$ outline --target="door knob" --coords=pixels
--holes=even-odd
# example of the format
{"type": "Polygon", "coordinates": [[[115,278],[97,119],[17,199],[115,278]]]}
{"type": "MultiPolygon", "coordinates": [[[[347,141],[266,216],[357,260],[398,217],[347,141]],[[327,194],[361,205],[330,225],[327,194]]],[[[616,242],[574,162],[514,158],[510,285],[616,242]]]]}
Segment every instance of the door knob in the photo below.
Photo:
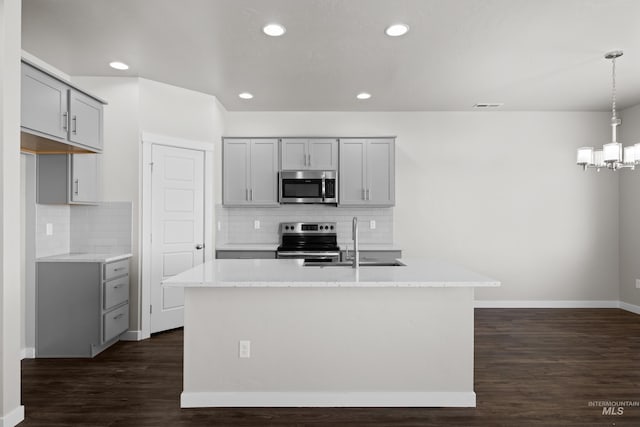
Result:
{"type": "Polygon", "coordinates": [[[200,250],[204,248],[204,244],[198,244],[194,247],[198,250],[200,250]]]}

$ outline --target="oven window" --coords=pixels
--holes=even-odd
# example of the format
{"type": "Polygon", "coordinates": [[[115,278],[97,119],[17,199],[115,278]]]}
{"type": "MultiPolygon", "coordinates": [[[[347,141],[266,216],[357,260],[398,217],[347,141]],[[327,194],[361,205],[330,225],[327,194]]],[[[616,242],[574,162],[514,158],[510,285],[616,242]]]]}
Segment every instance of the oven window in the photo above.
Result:
{"type": "Polygon", "coordinates": [[[282,194],[284,198],[320,198],[322,195],[322,180],[318,179],[284,179],[282,182],[282,194]]]}

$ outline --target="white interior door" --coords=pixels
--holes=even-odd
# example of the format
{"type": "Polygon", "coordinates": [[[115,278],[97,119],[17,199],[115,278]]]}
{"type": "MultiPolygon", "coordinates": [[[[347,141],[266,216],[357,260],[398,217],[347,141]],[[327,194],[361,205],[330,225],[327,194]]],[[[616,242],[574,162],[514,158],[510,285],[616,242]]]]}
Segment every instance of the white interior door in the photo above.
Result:
{"type": "Polygon", "coordinates": [[[183,326],[183,305],[184,297],[182,288],[161,287],[161,281],[204,262],[204,152],[200,151],[153,144],[152,149],[152,184],[151,199],[152,211],[151,262],[151,312],[150,327],[152,333],[183,326]]]}

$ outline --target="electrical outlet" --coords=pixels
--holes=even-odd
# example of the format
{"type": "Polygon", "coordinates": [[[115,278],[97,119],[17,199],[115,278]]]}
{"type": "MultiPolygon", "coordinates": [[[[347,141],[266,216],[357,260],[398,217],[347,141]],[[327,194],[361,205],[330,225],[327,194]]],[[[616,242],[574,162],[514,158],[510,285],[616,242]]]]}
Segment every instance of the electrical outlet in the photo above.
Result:
{"type": "Polygon", "coordinates": [[[250,358],[250,341],[248,340],[240,340],[239,343],[239,358],[250,358]]]}
{"type": "Polygon", "coordinates": [[[640,290],[640,279],[636,279],[636,288],[639,288],[640,290]]]}
{"type": "Polygon", "coordinates": [[[53,234],[53,224],[51,223],[47,223],[46,226],[46,235],[48,236],[52,236],[53,234]]]}
{"type": "Polygon", "coordinates": [[[254,229],[258,230],[259,228],[260,230],[260,221],[258,220],[254,220],[254,229]]]}
{"type": "Polygon", "coordinates": [[[376,229],[376,221],[374,220],[370,220],[370,228],[371,230],[376,229]]]}

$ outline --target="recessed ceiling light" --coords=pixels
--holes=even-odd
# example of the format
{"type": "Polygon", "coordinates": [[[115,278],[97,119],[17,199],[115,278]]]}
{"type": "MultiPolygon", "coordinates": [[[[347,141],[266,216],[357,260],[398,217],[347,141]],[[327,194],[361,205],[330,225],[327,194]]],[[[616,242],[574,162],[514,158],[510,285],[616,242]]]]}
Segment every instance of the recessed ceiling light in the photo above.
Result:
{"type": "Polygon", "coordinates": [[[264,27],[263,28],[263,32],[267,35],[275,37],[280,36],[282,36],[286,31],[285,27],[279,24],[272,23],[274,24],[269,24],[264,27]]]}
{"type": "Polygon", "coordinates": [[[242,99],[252,99],[253,97],[252,93],[244,92],[237,95],[242,99]]]}
{"type": "Polygon", "coordinates": [[[117,61],[114,61],[109,63],[109,65],[113,68],[119,70],[125,70],[129,69],[129,66],[126,64],[122,62],[117,61]]]}
{"type": "Polygon", "coordinates": [[[356,95],[357,99],[364,100],[371,98],[371,94],[369,93],[363,92],[356,95]]]}
{"type": "Polygon", "coordinates": [[[492,102],[494,103],[477,103],[473,105],[473,108],[481,108],[479,109],[486,108],[498,108],[504,105],[504,103],[498,103],[492,102]]]}
{"type": "Polygon", "coordinates": [[[396,37],[401,36],[405,34],[409,31],[409,26],[405,24],[395,24],[386,28],[385,32],[388,36],[392,37],[396,37]]]}

